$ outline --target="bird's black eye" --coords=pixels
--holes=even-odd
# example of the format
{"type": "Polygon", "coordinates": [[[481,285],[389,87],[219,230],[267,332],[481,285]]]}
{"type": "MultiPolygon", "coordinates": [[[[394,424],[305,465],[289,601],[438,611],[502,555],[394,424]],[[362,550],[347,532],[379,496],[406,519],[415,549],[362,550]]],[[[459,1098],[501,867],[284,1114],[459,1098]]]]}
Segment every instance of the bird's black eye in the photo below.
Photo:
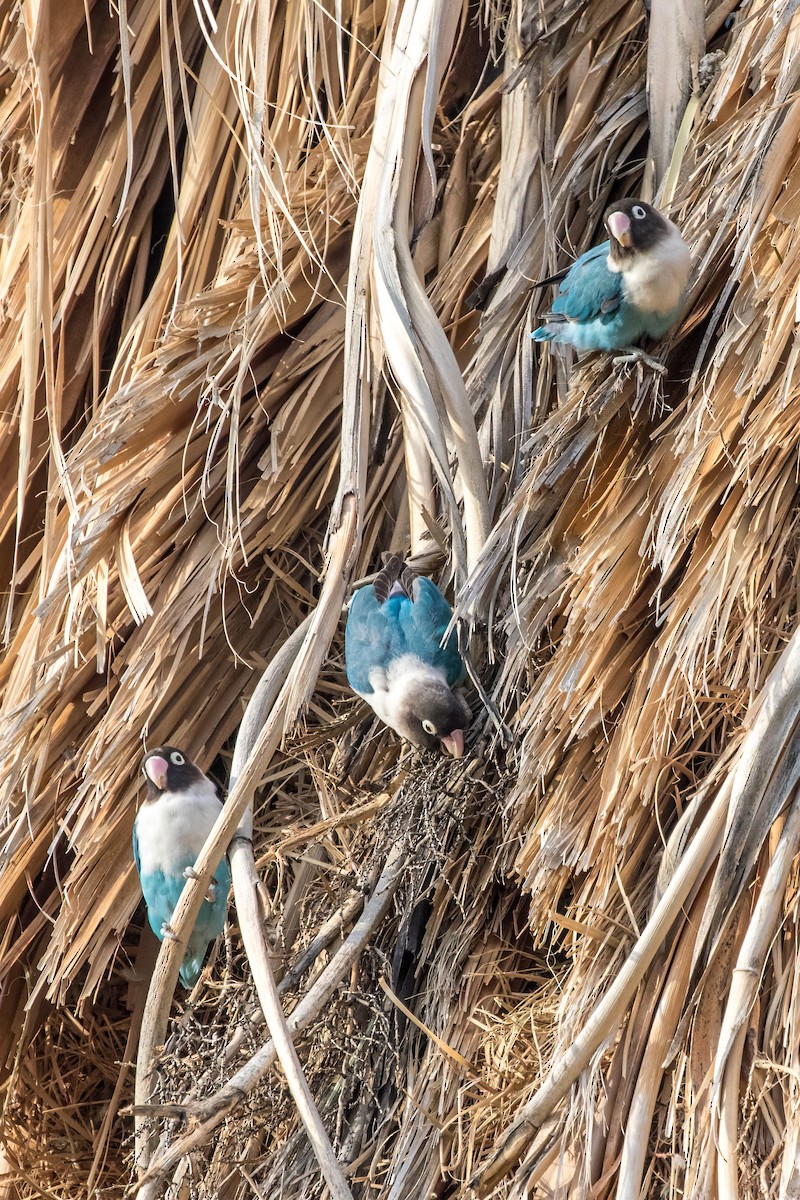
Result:
{"type": "Polygon", "coordinates": [[[175,765],[183,765],[186,761],[184,756],[181,752],[177,751],[173,751],[170,755],[171,762],[175,765]]]}
{"type": "Polygon", "coordinates": [[[422,720],[422,727],[425,733],[432,736],[436,736],[436,728],[434,724],[429,720],[422,720]]]}
{"type": "Polygon", "coordinates": [[[645,209],[639,205],[634,205],[631,210],[632,216],[636,219],[640,220],[645,218],[647,214],[645,209]]]}

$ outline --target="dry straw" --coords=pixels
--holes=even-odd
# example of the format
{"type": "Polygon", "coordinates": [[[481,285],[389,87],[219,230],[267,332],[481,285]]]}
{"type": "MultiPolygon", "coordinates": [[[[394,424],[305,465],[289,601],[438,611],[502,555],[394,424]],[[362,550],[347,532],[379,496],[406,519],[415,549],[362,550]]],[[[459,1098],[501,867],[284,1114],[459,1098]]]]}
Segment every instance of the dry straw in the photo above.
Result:
{"type": "MultiPolygon", "coordinates": [[[[106,1196],[299,1197],[320,1194],[394,1200],[473,1195],[792,1197],[800,1190],[798,695],[798,283],[800,275],[800,17],[792,0],[598,0],[474,5],[227,2],[24,3],[0,7],[0,231],[3,661],[0,667],[0,1170],[1,1200],[106,1196]],[[381,550],[409,551],[453,593],[488,704],[467,759],[423,760],[374,723],[344,685],[340,616],[351,584],[375,569],[381,550]],[[667,380],[615,372],[606,358],[573,367],[528,339],[541,299],[529,286],[599,238],[605,203],[624,194],[656,197],[692,243],[696,262],[685,319],[663,347],[667,380]],[[227,934],[191,997],[172,998],[179,951],[146,930],[130,848],[143,742],[171,741],[236,781],[215,843],[232,843],[236,898],[227,934]],[[485,280],[479,312],[466,299],[485,280]]],[[[203,884],[188,883],[177,922],[190,920],[203,884]]]]}

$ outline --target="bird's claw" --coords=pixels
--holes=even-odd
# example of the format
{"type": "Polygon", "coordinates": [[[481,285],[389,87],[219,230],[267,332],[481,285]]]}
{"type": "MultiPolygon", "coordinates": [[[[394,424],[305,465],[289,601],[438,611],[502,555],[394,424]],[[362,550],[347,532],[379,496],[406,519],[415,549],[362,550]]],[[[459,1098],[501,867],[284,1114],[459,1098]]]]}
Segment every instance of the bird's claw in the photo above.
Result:
{"type": "MultiPolygon", "coordinates": [[[[205,895],[205,900],[210,903],[215,903],[217,898],[218,881],[212,877],[205,895]]],[[[200,878],[192,866],[187,866],[183,872],[184,878],[189,879],[196,880],[200,878]]]]}
{"type": "Polygon", "coordinates": [[[161,926],[161,935],[162,939],[178,941],[177,935],[170,925],[166,922],[163,922],[161,926]]]}
{"type": "Polygon", "coordinates": [[[638,365],[645,364],[650,367],[653,371],[661,375],[666,375],[667,371],[666,366],[653,357],[648,355],[643,351],[637,348],[634,348],[622,355],[615,356],[613,360],[613,366],[620,366],[635,362],[638,365]]]}

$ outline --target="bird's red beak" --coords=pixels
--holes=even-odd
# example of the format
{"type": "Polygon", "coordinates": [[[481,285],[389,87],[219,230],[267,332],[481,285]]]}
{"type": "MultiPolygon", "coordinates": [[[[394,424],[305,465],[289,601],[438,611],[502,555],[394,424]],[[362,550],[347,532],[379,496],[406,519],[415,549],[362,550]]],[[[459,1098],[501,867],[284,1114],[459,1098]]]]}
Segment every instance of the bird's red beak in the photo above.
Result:
{"type": "Polygon", "coordinates": [[[155,785],[160,790],[165,790],[167,782],[168,763],[163,757],[156,755],[147,760],[145,764],[145,772],[148,777],[155,785]]]}
{"type": "Polygon", "coordinates": [[[631,228],[631,222],[629,217],[624,212],[616,211],[607,216],[607,226],[610,233],[615,240],[624,248],[628,248],[632,245],[631,228]]]}
{"type": "Polygon", "coordinates": [[[460,729],[456,729],[451,732],[451,734],[440,739],[442,747],[455,758],[459,758],[463,756],[464,752],[464,731],[460,729]]]}

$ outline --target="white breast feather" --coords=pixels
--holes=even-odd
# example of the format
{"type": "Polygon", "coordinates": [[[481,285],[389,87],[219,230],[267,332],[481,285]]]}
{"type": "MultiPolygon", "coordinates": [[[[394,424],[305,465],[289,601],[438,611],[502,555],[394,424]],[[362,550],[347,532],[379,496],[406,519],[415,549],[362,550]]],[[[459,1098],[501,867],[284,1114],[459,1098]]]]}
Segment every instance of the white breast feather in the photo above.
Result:
{"type": "Polygon", "coordinates": [[[432,667],[417,656],[409,654],[400,657],[391,663],[388,670],[373,667],[369,677],[373,692],[364,697],[382,721],[393,729],[397,729],[397,718],[409,692],[418,687],[421,679],[426,678],[446,682],[446,674],[443,670],[432,667]]]}
{"type": "Polygon", "coordinates": [[[625,298],[639,310],[666,313],[678,307],[687,282],[691,265],[691,252],[674,224],[653,250],[638,254],[631,265],[622,271],[625,298]]]}
{"type": "Polygon", "coordinates": [[[142,806],[135,821],[141,874],[145,875],[160,871],[170,875],[182,871],[181,863],[188,857],[196,859],[222,808],[214,786],[210,781],[204,780],[179,793],[164,792],[154,801],[142,806]]]}

